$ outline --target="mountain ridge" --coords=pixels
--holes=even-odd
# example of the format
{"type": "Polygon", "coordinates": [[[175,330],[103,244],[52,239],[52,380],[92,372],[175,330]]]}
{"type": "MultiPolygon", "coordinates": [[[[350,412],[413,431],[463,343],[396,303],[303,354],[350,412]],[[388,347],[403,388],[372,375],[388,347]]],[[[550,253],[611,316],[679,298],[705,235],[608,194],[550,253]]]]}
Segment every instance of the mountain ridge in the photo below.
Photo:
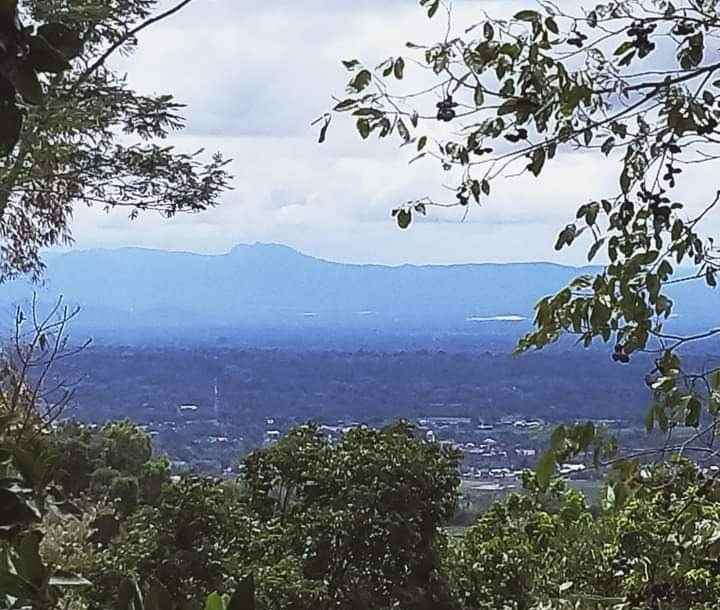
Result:
{"type": "Polygon", "coordinates": [[[257,241],[253,243],[239,243],[226,252],[222,253],[202,253],[185,250],[169,250],[140,246],[122,246],[114,248],[95,248],[75,249],[64,252],[55,253],[54,259],[80,254],[137,252],[164,255],[184,255],[210,259],[227,257],[246,249],[256,249],[260,250],[273,249],[282,250],[304,258],[326,263],[348,267],[375,267],[387,269],[412,268],[450,268],[484,266],[493,267],[501,267],[546,266],[565,269],[582,270],[596,269],[599,267],[591,265],[577,266],[547,261],[474,262],[452,263],[429,263],[425,264],[409,263],[389,264],[377,263],[344,262],[313,255],[287,245],[274,242],[261,242],[257,241]]]}
{"type": "MultiPolygon", "coordinates": [[[[112,249],[77,250],[54,256],[48,261],[45,285],[36,288],[25,281],[10,282],[0,293],[0,308],[10,311],[18,301],[27,301],[35,288],[46,303],[63,294],[69,304],[83,308],[78,323],[98,331],[110,331],[119,336],[139,328],[173,329],[180,333],[185,328],[271,329],[319,334],[346,331],[387,334],[457,332],[520,333],[529,326],[537,300],[567,285],[577,275],[597,272],[600,267],[574,267],[545,262],[495,263],[471,263],[448,265],[404,265],[350,264],[315,258],[282,244],[240,244],[224,254],[201,254],[132,247],[112,249]]],[[[719,301],[704,289],[702,298],[695,292],[703,287],[681,286],[676,289],[681,305],[679,312],[701,325],[713,318],[712,311],[719,301]]]]}

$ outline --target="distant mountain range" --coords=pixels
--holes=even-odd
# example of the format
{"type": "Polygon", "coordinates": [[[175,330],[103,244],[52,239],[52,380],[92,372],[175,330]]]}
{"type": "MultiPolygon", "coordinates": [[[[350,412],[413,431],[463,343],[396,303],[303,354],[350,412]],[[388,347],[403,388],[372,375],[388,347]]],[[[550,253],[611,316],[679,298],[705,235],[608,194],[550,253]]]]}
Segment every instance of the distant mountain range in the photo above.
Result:
{"type": "MultiPolygon", "coordinates": [[[[473,264],[442,266],[389,266],[342,264],[313,258],[280,244],[240,245],[225,255],[205,255],[134,248],[76,251],[49,258],[45,284],[36,288],[20,280],[0,287],[0,309],[9,313],[16,302],[26,301],[35,288],[45,303],[62,294],[68,303],[83,307],[78,326],[118,337],[144,329],[198,332],[202,329],[260,329],[293,330],[364,329],[395,334],[439,331],[510,332],[517,336],[532,317],[534,303],[543,296],[552,293],[579,274],[596,271],[545,263],[495,264],[473,264]]],[[[679,318],[701,325],[714,322],[718,299],[701,286],[685,286],[676,290],[679,318]]]]}

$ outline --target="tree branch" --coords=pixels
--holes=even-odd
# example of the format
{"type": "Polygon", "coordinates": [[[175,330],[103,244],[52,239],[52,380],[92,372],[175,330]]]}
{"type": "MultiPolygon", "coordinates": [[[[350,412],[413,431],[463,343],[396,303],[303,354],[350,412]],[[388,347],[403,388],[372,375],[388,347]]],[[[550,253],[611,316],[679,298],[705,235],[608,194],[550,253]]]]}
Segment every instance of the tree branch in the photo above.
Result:
{"type": "Polygon", "coordinates": [[[72,95],[85,82],[86,82],[93,73],[104,64],[111,55],[141,31],[152,25],[169,17],[180,11],[193,0],[184,0],[172,8],[160,14],[145,21],[130,31],[123,37],[109,48],[92,64],[85,70],[78,80],[69,91],[69,95],[72,95]]]}

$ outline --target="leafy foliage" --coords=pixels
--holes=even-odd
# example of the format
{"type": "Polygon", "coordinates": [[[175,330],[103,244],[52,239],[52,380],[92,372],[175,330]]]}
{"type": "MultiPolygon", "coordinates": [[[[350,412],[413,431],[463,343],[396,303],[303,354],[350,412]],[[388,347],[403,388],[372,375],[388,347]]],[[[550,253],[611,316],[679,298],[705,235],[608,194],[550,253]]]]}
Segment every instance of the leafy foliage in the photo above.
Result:
{"type": "Polygon", "coordinates": [[[153,457],[150,439],[137,425],[126,420],[108,424],[97,431],[73,422],[66,422],[52,430],[51,442],[64,457],[55,477],[68,494],[75,497],[83,493],[93,496],[96,500],[109,499],[121,499],[130,507],[140,498],[146,503],[151,504],[159,497],[162,486],[169,480],[170,468],[167,458],[153,457]]]}
{"type": "Polygon", "coordinates": [[[376,608],[392,607],[395,603],[405,608],[446,607],[448,603],[442,577],[438,572],[439,552],[443,542],[438,529],[455,511],[459,453],[414,439],[412,426],[401,423],[381,430],[359,428],[349,431],[336,445],[331,445],[312,427],[298,428],[271,449],[252,454],[245,462],[250,503],[267,519],[276,519],[283,528],[285,542],[296,555],[304,557],[303,570],[306,577],[324,581],[328,596],[341,606],[376,608]]]}
{"type": "Polygon", "coordinates": [[[680,460],[644,471],[649,484],[621,509],[608,502],[599,514],[589,508],[580,494],[557,482],[547,491],[540,491],[530,475],[527,481],[529,493],[523,496],[513,495],[494,507],[454,545],[447,558],[447,567],[459,597],[470,608],[488,609],[503,608],[532,609],[549,608],[651,609],[668,608],[704,610],[716,605],[719,579],[715,538],[719,524],[716,506],[717,481],[704,475],[689,462],[680,460]]]}
{"type": "Polygon", "coordinates": [[[125,206],[135,218],[141,211],[154,210],[168,217],[180,212],[197,212],[213,206],[230,181],[219,153],[204,161],[200,152],[182,153],[160,142],[185,124],[179,113],[181,106],[169,95],[142,96],[129,88],[124,77],[107,66],[107,60],[116,52],[130,53],[137,47],[137,32],[178,11],[188,0],[163,13],[153,14],[159,3],[154,0],[136,0],[118,3],[103,2],[60,3],[49,0],[25,0],[18,5],[11,1],[1,19],[5,48],[0,75],[0,149],[5,153],[0,160],[0,276],[5,278],[24,273],[39,274],[42,270],[39,249],[71,241],[70,223],[73,207],[80,204],[108,209],[125,206]],[[20,25],[19,16],[30,26],[20,25]]]}
{"type": "Polygon", "coordinates": [[[152,581],[157,581],[168,591],[175,604],[191,599],[199,606],[201,598],[215,590],[223,589],[229,575],[225,563],[236,537],[249,534],[249,528],[243,528],[242,514],[233,514],[231,503],[227,501],[222,487],[216,481],[199,479],[185,479],[167,488],[158,506],[143,506],[125,521],[119,536],[100,552],[96,564],[87,577],[96,584],[93,599],[98,608],[117,600],[118,589],[130,577],[136,578],[141,587],[149,586],[152,581]]]}
{"type": "Polygon", "coordinates": [[[589,507],[583,495],[557,480],[543,487],[533,473],[525,474],[525,491],[493,505],[474,525],[461,534],[445,538],[435,525],[430,538],[423,542],[423,519],[443,517],[454,503],[454,469],[440,447],[413,439],[405,424],[380,431],[361,430],[344,448],[327,444],[312,427],[299,427],[284,440],[247,458],[247,476],[241,481],[186,478],[164,488],[159,505],[141,507],[123,523],[121,532],[107,545],[89,552],[81,545],[77,552],[85,563],[74,561],[72,546],[64,545],[70,566],[83,567],[93,585],[81,589],[79,599],[90,608],[154,608],[162,599],[165,608],[284,609],[425,608],[542,610],[596,609],[609,610],[711,610],[720,594],[719,530],[720,486],[715,478],[683,458],[638,470],[645,484],[624,502],[617,502],[613,486],[607,486],[602,507],[589,507]],[[443,488],[443,479],[424,478],[436,468],[448,474],[447,494],[422,487],[431,481],[443,488]],[[409,492],[423,496],[418,506],[404,500],[409,492]],[[388,493],[372,494],[370,490],[388,485],[388,493]],[[320,472],[330,475],[324,484],[314,478],[320,472]]]}
{"type": "MultiPolygon", "coordinates": [[[[142,503],[101,546],[94,549],[88,566],[85,546],[77,547],[83,556],[70,560],[94,585],[81,596],[92,609],[115,604],[127,607],[163,588],[171,608],[200,608],[206,595],[217,593],[207,604],[244,607],[304,609],[317,608],[389,608],[398,603],[405,608],[452,607],[446,580],[440,571],[441,554],[446,543],[438,527],[452,515],[455,504],[458,456],[451,451],[415,438],[409,425],[401,424],[381,430],[358,429],[333,446],[312,427],[300,427],[277,444],[247,457],[245,474],[240,481],[219,481],[208,478],[185,477],[164,487],[155,506],[142,503]]],[[[89,527],[102,519],[98,515],[89,527]]]]}
{"type": "Polygon", "coordinates": [[[40,556],[39,547],[45,533],[40,526],[43,516],[51,512],[62,514],[75,508],[66,501],[61,491],[53,485],[58,455],[35,430],[32,424],[29,428],[21,413],[4,412],[0,416],[0,558],[0,603],[9,608],[18,607],[28,604],[38,608],[51,608],[58,601],[63,588],[90,584],[85,579],[63,570],[56,570],[47,565],[40,556]]]}

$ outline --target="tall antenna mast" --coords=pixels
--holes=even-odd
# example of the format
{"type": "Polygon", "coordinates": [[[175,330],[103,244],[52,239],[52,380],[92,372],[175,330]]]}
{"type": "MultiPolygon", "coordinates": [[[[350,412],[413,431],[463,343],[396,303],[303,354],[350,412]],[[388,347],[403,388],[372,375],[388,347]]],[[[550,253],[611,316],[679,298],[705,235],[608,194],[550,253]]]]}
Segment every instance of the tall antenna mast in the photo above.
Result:
{"type": "Polygon", "coordinates": [[[214,415],[215,419],[219,421],[219,391],[217,377],[214,383],[214,388],[213,393],[214,391],[213,403],[214,415]]]}

